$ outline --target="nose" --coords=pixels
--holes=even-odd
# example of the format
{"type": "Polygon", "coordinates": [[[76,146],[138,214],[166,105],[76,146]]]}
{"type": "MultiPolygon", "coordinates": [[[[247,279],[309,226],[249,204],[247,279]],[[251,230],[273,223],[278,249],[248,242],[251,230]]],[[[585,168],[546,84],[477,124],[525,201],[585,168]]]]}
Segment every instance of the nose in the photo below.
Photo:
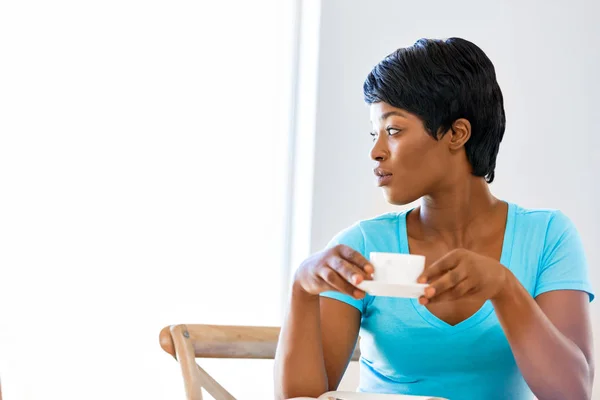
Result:
{"type": "Polygon", "coordinates": [[[375,161],[381,162],[386,160],[389,156],[389,151],[387,148],[385,135],[379,135],[375,141],[370,153],[371,159],[375,161]]]}

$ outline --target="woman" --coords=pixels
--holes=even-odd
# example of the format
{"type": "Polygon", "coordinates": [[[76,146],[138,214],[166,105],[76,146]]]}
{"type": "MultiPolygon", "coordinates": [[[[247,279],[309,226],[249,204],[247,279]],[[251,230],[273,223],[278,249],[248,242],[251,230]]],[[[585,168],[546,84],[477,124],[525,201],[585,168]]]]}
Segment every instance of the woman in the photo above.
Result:
{"type": "Polygon", "coordinates": [[[374,68],[364,83],[364,96],[370,108],[374,144],[371,153],[377,178],[388,202],[400,206],[421,199],[420,206],[406,212],[391,213],[357,223],[334,238],[327,249],[306,259],[296,272],[288,314],[282,330],[276,358],[276,397],[317,396],[338,386],[360,332],[361,348],[359,391],[438,396],[453,399],[530,399],[533,392],[538,399],[590,399],[594,372],[590,321],[588,307],[593,296],[581,242],[574,226],[562,212],[550,210],[530,210],[496,199],[487,186],[493,181],[496,158],[505,128],[503,100],[492,63],[478,46],[457,37],[446,40],[418,40],[413,46],[395,51],[374,68]],[[420,299],[373,297],[356,288],[375,271],[366,258],[371,251],[420,254],[426,256],[426,267],[419,281],[429,285],[420,299]]]}

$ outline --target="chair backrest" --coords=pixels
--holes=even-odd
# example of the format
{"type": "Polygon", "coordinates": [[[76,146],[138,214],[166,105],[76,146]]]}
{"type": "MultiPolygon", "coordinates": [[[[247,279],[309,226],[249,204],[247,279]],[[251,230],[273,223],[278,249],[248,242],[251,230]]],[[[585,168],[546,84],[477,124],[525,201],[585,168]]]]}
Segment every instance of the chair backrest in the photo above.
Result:
{"type": "MultiPolygon", "coordinates": [[[[280,327],[225,326],[216,325],[174,325],[163,328],[160,333],[160,343],[162,348],[178,360],[181,366],[187,400],[202,400],[202,387],[217,400],[236,400],[233,396],[228,392],[195,362],[195,358],[269,359],[274,358],[280,331],[280,327]]],[[[352,356],[352,361],[357,361],[360,356],[359,348],[357,345],[352,356]]]]}

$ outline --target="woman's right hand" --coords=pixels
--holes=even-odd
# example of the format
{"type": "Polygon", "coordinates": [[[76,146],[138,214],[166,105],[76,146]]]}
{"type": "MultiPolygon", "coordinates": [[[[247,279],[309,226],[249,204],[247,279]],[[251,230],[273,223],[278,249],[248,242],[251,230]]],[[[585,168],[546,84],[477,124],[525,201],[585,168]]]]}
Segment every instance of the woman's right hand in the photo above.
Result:
{"type": "Polygon", "coordinates": [[[313,255],[304,261],[295,273],[294,282],[294,286],[299,289],[308,294],[318,296],[320,293],[328,291],[335,291],[349,295],[355,298],[360,299],[365,296],[365,292],[357,287],[363,280],[371,280],[374,269],[371,263],[358,252],[347,246],[343,245],[338,245],[313,255]]]}

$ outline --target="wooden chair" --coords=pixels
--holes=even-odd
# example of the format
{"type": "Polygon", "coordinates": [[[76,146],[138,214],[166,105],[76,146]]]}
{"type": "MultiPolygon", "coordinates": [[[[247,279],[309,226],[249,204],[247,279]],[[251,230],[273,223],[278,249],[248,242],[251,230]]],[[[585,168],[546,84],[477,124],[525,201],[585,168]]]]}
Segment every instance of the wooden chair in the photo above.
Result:
{"type": "MultiPolygon", "coordinates": [[[[230,326],[208,325],[174,325],[163,328],[160,333],[160,346],[179,361],[183,377],[187,400],[202,400],[202,387],[217,400],[236,400],[233,396],[203,369],[196,362],[195,358],[263,359],[274,359],[280,328],[273,327],[230,326]]],[[[358,361],[360,354],[357,345],[352,357],[352,361],[358,361]]]]}

